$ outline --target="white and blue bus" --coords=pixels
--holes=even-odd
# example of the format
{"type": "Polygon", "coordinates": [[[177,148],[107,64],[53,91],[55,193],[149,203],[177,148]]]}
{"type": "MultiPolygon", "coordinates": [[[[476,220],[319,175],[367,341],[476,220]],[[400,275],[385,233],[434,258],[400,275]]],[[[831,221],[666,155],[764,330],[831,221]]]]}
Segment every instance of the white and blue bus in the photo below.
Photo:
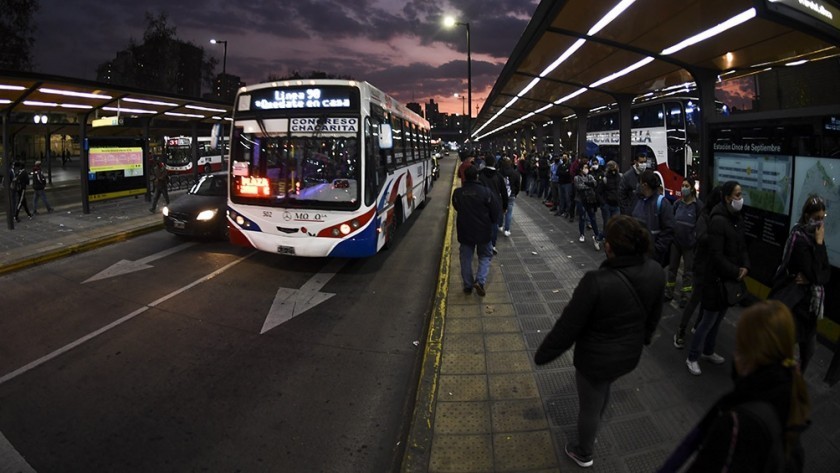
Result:
{"type": "Polygon", "coordinates": [[[230,144],[228,215],[231,243],[268,252],[309,257],[363,257],[373,255],[390,244],[399,225],[425,204],[432,184],[431,146],[428,122],[386,94],[365,82],[342,80],[301,80],[266,83],[241,88],[235,99],[230,144]]]}

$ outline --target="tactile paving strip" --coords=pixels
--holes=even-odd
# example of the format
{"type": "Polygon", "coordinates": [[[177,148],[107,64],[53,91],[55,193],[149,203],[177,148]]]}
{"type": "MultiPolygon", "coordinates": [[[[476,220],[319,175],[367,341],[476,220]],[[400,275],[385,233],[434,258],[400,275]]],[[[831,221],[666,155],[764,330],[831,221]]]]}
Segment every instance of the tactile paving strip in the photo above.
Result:
{"type": "Polygon", "coordinates": [[[539,303],[514,302],[514,307],[516,311],[517,315],[521,316],[526,315],[546,315],[548,311],[546,304],[539,303]]]}
{"type": "Polygon", "coordinates": [[[540,317],[520,317],[519,321],[524,331],[533,331],[542,330],[546,331],[551,329],[554,324],[554,319],[550,317],[546,316],[540,317]]]}
{"type": "Polygon", "coordinates": [[[576,390],[575,371],[566,369],[568,370],[562,370],[536,373],[537,384],[543,396],[548,397],[559,395],[565,395],[576,394],[576,390]]]}
{"type": "Polygon", "coordinates": [[[607,409],[605,413],[605,418],[612,418],[641,413],[647,411],[641,402],[635,390],[620,390],[612,389],[607,409]]]}
{"type": "Polygon", "coordinates": [[[607,422],[605,428],[609,430],[616,444],[617,451],[630,452],[649,447],[663,441],[666,437],[654,423],[649,416],[645,416],[626,420],[614,420],[607,422]]]}
{"type": "Polygon", "coordinates": [[[554,397],[546,402],[547,413],[550,422],[552,426],[563,426],[576,425],[578,413],[578,408],[579,404],[576,395],[572,396],[554,397]]]}

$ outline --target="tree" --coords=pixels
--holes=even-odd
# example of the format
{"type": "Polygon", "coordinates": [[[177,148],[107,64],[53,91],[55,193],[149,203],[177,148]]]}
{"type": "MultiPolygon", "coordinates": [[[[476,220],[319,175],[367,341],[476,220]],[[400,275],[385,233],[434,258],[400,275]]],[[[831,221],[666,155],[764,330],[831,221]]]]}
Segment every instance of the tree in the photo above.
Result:
{"type": "Polygon", "coordinates": [[[40,7],[38,0],[0,0],[0,43],[0,69],[23,71],[31,71],[33,67],[32,54],[31,50],[34,43],[34,36],[36,29],[33,23],[33,17],[40,7]]]}

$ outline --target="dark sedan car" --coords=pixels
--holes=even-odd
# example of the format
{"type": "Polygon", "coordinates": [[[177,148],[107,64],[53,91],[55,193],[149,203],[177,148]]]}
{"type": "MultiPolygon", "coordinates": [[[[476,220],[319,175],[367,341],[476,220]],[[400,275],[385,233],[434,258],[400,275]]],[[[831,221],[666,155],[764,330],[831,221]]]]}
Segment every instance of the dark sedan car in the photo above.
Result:
{"type": "Polygon", "coordinates": [[[202,177],[187,193],[163,208],[164,224],[167,231],[180,235],[196,237],[214,237],[222,239],[228,239],[228,232],[226,215],[227,195],[227,174],[210,174],[202,177]]]}

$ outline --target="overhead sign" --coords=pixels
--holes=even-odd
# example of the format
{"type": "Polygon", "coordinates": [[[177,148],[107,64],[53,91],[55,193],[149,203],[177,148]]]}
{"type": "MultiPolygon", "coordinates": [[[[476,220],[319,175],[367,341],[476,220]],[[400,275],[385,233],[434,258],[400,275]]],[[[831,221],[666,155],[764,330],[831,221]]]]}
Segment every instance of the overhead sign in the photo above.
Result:
{"type": "Polygon", "coordinates": [[[292,118],[290,125],[290,132],[333,133],[356,133],[358,130],[358,118],[292,118]]]}
{"type": "Polygon", "coordinates": [[[277,88],[262,89],[254,90],[250,95],[250,110],[294,110],[317,109],[347,109],[354,108],[358,102],[358,89],[351,87],[328,86],[318,87],[277,88]]]}
{"type": "Polygon", "coordinates": [[[92,120],[91,124],[93,128],[111,126],[117,126],[123,124],[123,118],[114,116],[115,117],[104,117],[97,119],[92,120]]]}
{"type": "Polygon", "coordinates": [[[840,30],[840,9],[831,2],[824,0],[765,0],[768,8],[780,14],[801,22],[801,15],[805,15],[831,28],[836,35],[840,30]]]}

